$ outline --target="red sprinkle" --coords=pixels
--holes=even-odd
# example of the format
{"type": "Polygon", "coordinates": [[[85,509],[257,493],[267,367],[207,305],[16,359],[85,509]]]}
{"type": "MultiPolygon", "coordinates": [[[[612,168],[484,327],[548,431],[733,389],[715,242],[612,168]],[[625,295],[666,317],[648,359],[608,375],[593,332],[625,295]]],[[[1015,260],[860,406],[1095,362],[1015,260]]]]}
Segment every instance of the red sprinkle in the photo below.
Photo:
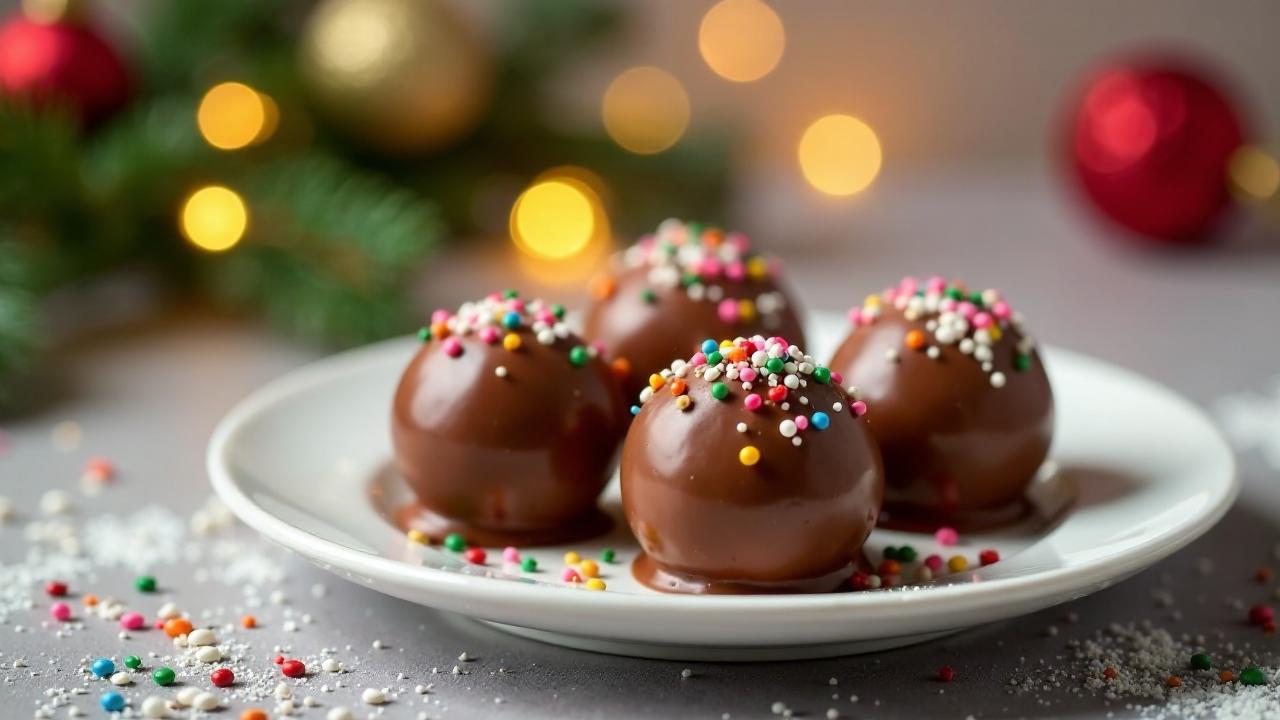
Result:
{"type": "Polygon", "coordinates": [[[1266,625],[1274,620],[1274,612],[1269,606],[1261,605],[1256,605],[1249,608],[1248,613],[1248,622],[1253,625],[1266,625]]]}
{"type": "Polygon", "coordinates": [[[296,678],[304,676],[306,672],[305,666],[301,661],[294,659],[283,661],[281,669],[282,673],[287,677],[296,678]]]}
{"type": "Polygon", "coordinates": [[[464,550],[464,556],[467,561],[476,564],[484,564],[486,559],[486,551],[482,548],[476,547],[472,547],[464,550]]]}
{"type": "Polygon", "coordinates": [[[950,665],[945,665],[938,669],[937,677],[940,682],[950,682],[954,679],[955,673],[954,669],[950,665]]]}
{"type": "Polygon", "coordinates": [[[855,571],[850,580],[851,586],[854,590],[865,590],[869,588],[868,580],[870,576],[866,573],[861,571],[855,571]]]}
{"type": "Polygon", "coordinates": [[[213,684],[218,687],[227,687],[233,684],[235,679],[233,671],[227,668],[221,668],[214,670],[211,674],[210,679],[213,684]]]}
{"type": "Polygon", "coordinates": [[[779,385],[768,389],[768,398],[775,403],[779,403],[786,399],[788,390],[784,385],[779,385]]]}
{"type": "Polygon", "coordinates": [[[64,583],[57,580],[46,583],[45,590],[48,595],[54,597],[62,597],[66,595],[68,591],[68,586],[64,583]]]}
{"type": "Polygon", "coordinates": [[[980,565],[985,566],[993,564],[999,561],[1000,557],[998,551],[994,549],[988,549],[980,551],[979,555],[980,565]]]}
{"type": "Polygon", "coordinates": [[[274,658],[273,662],[278,665],[282,664],[286,661],[285,660],[282,656],[278,655],[274,658]]]}
{"type": "Polygon", "coordinates": [[[924,565],[932,571],[936,573],[943,567],[944,561],[940,555],[935,554],[931,554],[924,559],[924,565]]]}
{"type": "Polygon", "coordinates": [[[886,559],[881,562],[878,568],[877,574],[881,576],[895,576],[901,574],[901,567],[898,561],[891,559],[886,559]]]}

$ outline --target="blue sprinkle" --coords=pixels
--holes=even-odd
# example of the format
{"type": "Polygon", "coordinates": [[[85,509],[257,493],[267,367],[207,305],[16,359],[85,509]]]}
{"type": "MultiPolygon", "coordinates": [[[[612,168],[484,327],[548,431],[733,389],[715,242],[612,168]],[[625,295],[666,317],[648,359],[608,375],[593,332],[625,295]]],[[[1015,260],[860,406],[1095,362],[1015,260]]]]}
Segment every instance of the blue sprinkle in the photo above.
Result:
{"type": "Polygon", "coordinates": [[[703,341],[701,348],[704,354],[709,355],[719,349],[719,345],[714,339],[707,339],[703,341]]]}
{"type": "Polygon", "coordinates": [[[115,664],[111,659],[105,658],[101,658],[94,661],[91,666],[91,671],[98,677],[107,677],[115,672],[115,664]]]}
{"type": "Polygon", "coordinates": [[[125,699],[122,694],[113,691],[103,694],[100,699],[100,704],[103,709],[108,712],[117,712],[122,711],[125,707],[125,699]]]}
{"type": "Polygon", "coordinates": [[[639,405],[632,405],[630,408],[630,412],[632,416],[638,415],[641,409],[639,405]]]}
{"type": "Polygon", "coordinates": [[[508,329],[518,329],[521,324],[521,317],[519,313],[514,311],[508,311],[503,319],[503,325],[508,329]]]}
{"type": "Polygon", "coordinates": [[[830,417],[825,413],[820,411],[814,413],[811,417],[811,424],[819,430],[824,430],[828,428],[830,424],[830,417]]]}

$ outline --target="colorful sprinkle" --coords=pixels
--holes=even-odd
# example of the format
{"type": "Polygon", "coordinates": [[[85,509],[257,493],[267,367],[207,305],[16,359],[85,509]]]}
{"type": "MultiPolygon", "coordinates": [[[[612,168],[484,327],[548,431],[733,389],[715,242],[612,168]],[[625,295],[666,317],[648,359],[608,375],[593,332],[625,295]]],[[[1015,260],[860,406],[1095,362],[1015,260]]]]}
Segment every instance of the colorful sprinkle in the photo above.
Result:
{"type": "Polygon", "coordinates": [[[1202,653],[1196,653],[1191,656],[1189,664],[1193,669],[1202,670],[1208,670],[1212,668],[1212,661],[1209,655],[1202,653]]]}
{"type": "Polygon", "coordinates": [[[303,677],[306,673],[305,663],[296,659],[290,659],[284,661],[281,665],[281,672],[286,676],[292,678],[303,677]]]}
{"type": "Polygon", "coordinates": [[[461,552],[466,549],[467,544],[465,538],[461,535],[457,533],[449,533],[444,539],[443,545],[449,550],[455,552],[461,552]]]}
{"type": "Polygon", "coordinates": [[[68,591],[68,587],[66,583],[54,580],[46,583],[45,588],[46,594],[52,597],[62,597],[66,595],[68,591]]]}
{"type": "Polygon", "coordinates": [[[998,551],[994,549],[986,549],[979,552],[979,561],[981,566],[987,566],[996,563],[1001,559],[998,551]]]}
{"type": "Polygon", "coordinates": [[[724,382],[714,382],[711,387],[711,395],[718,400],[725,400],[729,395],[729,388],[724,382]]]}
{"type": "Polygon", "coordinates": [[[515,333],[508,333],[503,337],[502,344],[505,350],[514,351],[520,348],[522,343],[520,336],[515,333]]]}
{"type": "Polygon", "coordinates": [[[591,578],[586,581],[585,586],[587,589],[595,591],[602,591],[606,590],[606,583],[602,580],[598,578],[591,578]]]}
{"type": "Polygon", "coordinates": [[[581,576],[574,568],[564,568],[561,574],[562,581],[568,583],[577,583],[581,581],[581,576]]]}
{"type": "Polygon", "coordinates": [[[818,430],[824,430],[828,428],[830,424],[830,417],[825,412],[817,411],[812,415],[811,420],[813,426],[818,430]]]}
{"type": "Polygon", "coordinates": [[[1239,679],[1242,684],[1253,686],[1265,685],[1267,681],[1265,673],[1259,668],[1255,666],[1250,666],[1241,671],[1239,679]]]}
{"type": "Polygon", "coordinates": [[[406,535],[408,540],[416,544],[427,545],[430,543],[430,537],[424,532],[415,528],[407,531],[406,535]]]}
{"type": "Polygon", "coordinates": [[[599,574],[599,567],[597,563],[590,559],[583,559],[578,565],[578,570],[583,577],[590,578],[596,578],[599,574]]]}
{"type": "Polygon", "coordinates": [[[538,568],[537,560],[531,556],[527,556],[521,562],[521,569],[523,572],[530,573],[536,572],[538,568]]]}
{"type": "Polygon", "coordinates": [[[99,658],[92,663],[90,667],[92,673],[99,678],[106,677],[114,673],[116,668],[115,664],[110,658],[99,658]]]}
{"type": "Polygon", "coordinates": [[[469,547],[464,552],[464,557],[466,561],[475,564],[482,565],[485,563],[487,555],[484,549],[479,547],[469,547]]]}
{"type": "Polygon", "coordinates": [[[456,358],[463,354],[463,348],[459,340],[453,337],[449,337],[444,340],[442,346],[446,354],[450,357],[456,358]]]}
{"type": "Polygon", "coordinates": [[[502,555],[504,562],[511,563],[518,563],[521,559],[519,551],[515,546],[509,546],[503,549],[502,555]]]}
{"type": "Polygon", "coordinates": [[[576,345],[569,351],[569,360],[572,365],[576,367],[582,367],[586,365],[590,359],[589,353],[586,347],[580,345],[576,345]]]}
{"type": "Polygon", "coordinates": [[[165,622],[162,628],[167,636],[173,638],[191,633],[193,629],[193,625],[188,619],[178,617],[169,619],[165,622]]]}
{"type": "Polygon", "coordinates": [[[1264,605],[1256,605],[1249,608],[1248,613],[1248,622],[1253,625],[1263,625],[1274,620],[1274,613],[1272,608],[1264,605]]]}
{"type": "Polygon", "coordinates": [[[257,627],[257,621],[255,616],[251,615],[246,615],[241,618],[241,624],[244,629],[252,629],[257,627]]]}
{"type": "Polygon", "coordinates": [[[122,628],[129,630],[136,630],[144,627],[146,623],[145,618],[139,613],[131,611],[122,614],[119,619],[119,623],[122,628]]]}
{"type": "Polygon", "coordinates": [[[915,561],[917,557],[917,552],[911,545],[905,545],[897,549],[897,555],[896,559],[904,563],[910,563],[915,561]]]}
{"type": "Polygon", "coordinates": [[[124,658],[124,662],[125,666],[131,669],[137,669],[141,667],[142,663],[141,659],[136,655],[129,655],[124,658]]]}
{"type": "Polygon", "coordinates": [[[860,401],[855,401],[850,404],[850,408],[854,415],[860,417],[866,414],[868,408],[865,402],[858,400],[860,401]]]}
{"type": "Polygon", "coordinates": [[[938,669],[937,677],[940,682],[949,683],[955,678],[955,670],[950,665],[945,665],[938,669]]]}
{"type": "Polygon", "coordinates": [[[166,666],[156,667],[151,674],[152,679],[155,684],[161,686],[168,686],[175,682],[176,678],[176,674],[174,670],[166,666]]]}
{"type": "Polygon", "coordinates": [[[754,446],[748,445],[739,450],[738,458],[741,464],[745,466],[755,466],[759,461],[761,456],[759,450],[754,446]]]}
{"type": "Polygon", "coordinates": [[[575,551],[568,551],[563,555],[563,560],[566,565],[577,565],[582,559],[579,553],[575,551]]]}
{"type": "Polygon", "coordinates": [[[147,575],[143,575],[135,578],[134,583],[135,589],[144,593],[151,593],[156,591],[157,587],[157,582],[154,576],[147,575]]]}
{"type": "Polygon", "coordinates": [[[604,563],[614,563],[616,558],[616,552],[611,548],[606,548],[601,551],[601,558],[604,563]]]}
{"type": "Polygon", "coordinates": [[[120,693],[112,691],[103,694],[100,698],[99,702],[104,711],[109,712],[119,712],[124,710],[126,704],[125,699],[120,693]]]}
{"type": "Polygon", "coordinates": [[[923,565],[935,573],[941,570],[944,564],[944,560],[939,554],[931,554],[923,560],[923,565]]]}
{"type": "Polygon", "coordinates": [[[228,668],[218,668],[211,673],[210,678],[211,683],[218,687],[228,687],[234,684],[235,678],[233,671],[228,668]]]}
{"type": "Polygon", "coordinates": [[[937,529],[934,534],[935,540],[938,544],[944,547],[948,547],[955,546],[959,540],[959,533],[953,528],[944,526],[937,529]]]}
{"type": "Polygon", "coordinates": [[[947,564],[948,569],[952,572],[961,572],[967,570],[969,566],[968,560],[963,555],[955,555],[948,559],[947,564]]]}
{"type": "Polygon", "coordinates": [[[71,619],[72,613],[70,606],[66,602],[58,601],[52,604],[49,609],[50,616],[59,621],[67,621],[71,619]]]}

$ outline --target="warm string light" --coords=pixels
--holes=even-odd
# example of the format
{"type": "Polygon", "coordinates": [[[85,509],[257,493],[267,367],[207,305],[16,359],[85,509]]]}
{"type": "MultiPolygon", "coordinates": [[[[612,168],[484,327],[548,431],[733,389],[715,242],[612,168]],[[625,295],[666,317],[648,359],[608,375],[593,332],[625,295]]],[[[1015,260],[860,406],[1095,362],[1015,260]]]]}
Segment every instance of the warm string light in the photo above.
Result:
{"type": "Polygon", "coordinates": [[[846,196],[858,193],[870,185],[879,172],[882,160],[880,143],[874,131],[864,122],[850,115],[832,114],[820,118],[807,127],[799,143],[798,157],[801,170],[806,180],[819,191],[832,196],[846,196]]]}
{"type": "Polygon", "coordinates": [[[211,146],[223,150],[235,150],[266,141],[274,132],[278,123],[278,109],[273,99],[240,82],[223,82],[209,89],[203,97],[197,110],[197,124],[202,136],[211,146]]]}
{"type": "Polygon", "coordinates": [[[699,50],[705,62],[717,75],[734,82],[751,82],[764,77],[778,65],[785,49],[785,30],[779,17],[769,6],[760,0],[721,0],[704,15],[699,30],[699,50]]]}
{"type": "Polygon", "coordinates": [[[689,122],[690,106],[688,95],[679,81],[672,75],[658,68],[643,66],[630,69],[617,76],[609,85],[603,97],[602,116],[605,129],[613,140],[624,149],[637,154],[654,154],[670,148],[683,136],[689,122]]]}
{"type": "Polygon", "coordinates": [[[596,233],[598,198],[592,190],[584,184],[568,177],[558,177],[537,181],[520,194],[513,206],[510,219],[510,233],[515,245],[529,255],[546,260],[562,260],[575,256],[587,247],[596,233]]]}
{"type": "Polygon", "coordinates": [[[1280,165],[1273,156],[1261,148],[1247,145],[1242,147],[1232,156],[1228,169],[1229,178],[1233,187],[1244,199],[1257,202],[1265,201],[1275,197],[1280,187],[1280,165]]]}
{"type": "Polygon", "coordinates": [[[222,252],[234,247],[243,237],[248,225],[248,212],[245,202],[237,193],[223,186],[211,185],[199,189],[190,195],[183,204],[180,214],[179,222],[182,233],[196,247],[209,252],[222,252]]]}

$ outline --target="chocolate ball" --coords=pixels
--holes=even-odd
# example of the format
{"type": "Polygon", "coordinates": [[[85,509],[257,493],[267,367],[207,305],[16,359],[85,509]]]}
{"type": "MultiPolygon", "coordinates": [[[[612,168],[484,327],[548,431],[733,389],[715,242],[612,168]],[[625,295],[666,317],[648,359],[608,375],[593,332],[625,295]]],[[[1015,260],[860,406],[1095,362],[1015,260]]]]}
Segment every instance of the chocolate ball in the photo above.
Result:
{"type": "Polygon", "coordinates": [[[404,372],[395,395],[392,417],[392,437],[397,466],[421,505],[404,522],[436,538],[455,531],[473,543],[487,545],[544,545],[584,538],[608,529],[608,521],[597,508],[597,498],[610,476],[611,460],[626,427],[625,405],[608,367],[562,321],[563,309],[534,300],[525,301],[508,293],[465,305],[455,314],[436,312],[431,326],[422,332],[425,341],[404,372]]]}
{"type": "Polygon", "coordinates": [[[643,237],[636,244],[611,259],[611,269],[592,284],[593,299],[586,314],[585,336],[604,345],[606,354],[623,368],[624,397],[634,399],[650,374],[665,367],[707,337],[721,338],[754,335],[779,336],[804,348],[805,340],[795,304],[780,282],[780,263],[753,252],[747,236],[667,219],[654,234],[643,237]]]}
{"type": "Polygon", "coordinates": [[[928,531],[944,525],[965,529],[987,527],[1019,519],[1028,509],[1025,492],[1047,455],[1053,428],[1053,395],[1033,338],[1023,333],[1021,319],[996,290],[971,292],[962,284],[935,277],[923,282],[907,277],[896,287],[871,297],[849,313],[854,326],[830,363],[868,404],[867,425],[880,447],[886,469],[885,513],[880,525],[928,531]]]}
{"type": "Polygon", "coordinates": [[[661,591],[691,593],[737,593],[827,592],[849,588],[848,581],[862,561],[862,547],[879,515],[883,488],[881,460],[859,413],[864,406],[854,403],[840,384],[840,378],[814,366],[812,358],[756,336],[710,354],[699,353],[652,378],[624,442],[620,472],[625,515],[644,552],[633,564],[633,575],[648,586],[661,591]]]}

